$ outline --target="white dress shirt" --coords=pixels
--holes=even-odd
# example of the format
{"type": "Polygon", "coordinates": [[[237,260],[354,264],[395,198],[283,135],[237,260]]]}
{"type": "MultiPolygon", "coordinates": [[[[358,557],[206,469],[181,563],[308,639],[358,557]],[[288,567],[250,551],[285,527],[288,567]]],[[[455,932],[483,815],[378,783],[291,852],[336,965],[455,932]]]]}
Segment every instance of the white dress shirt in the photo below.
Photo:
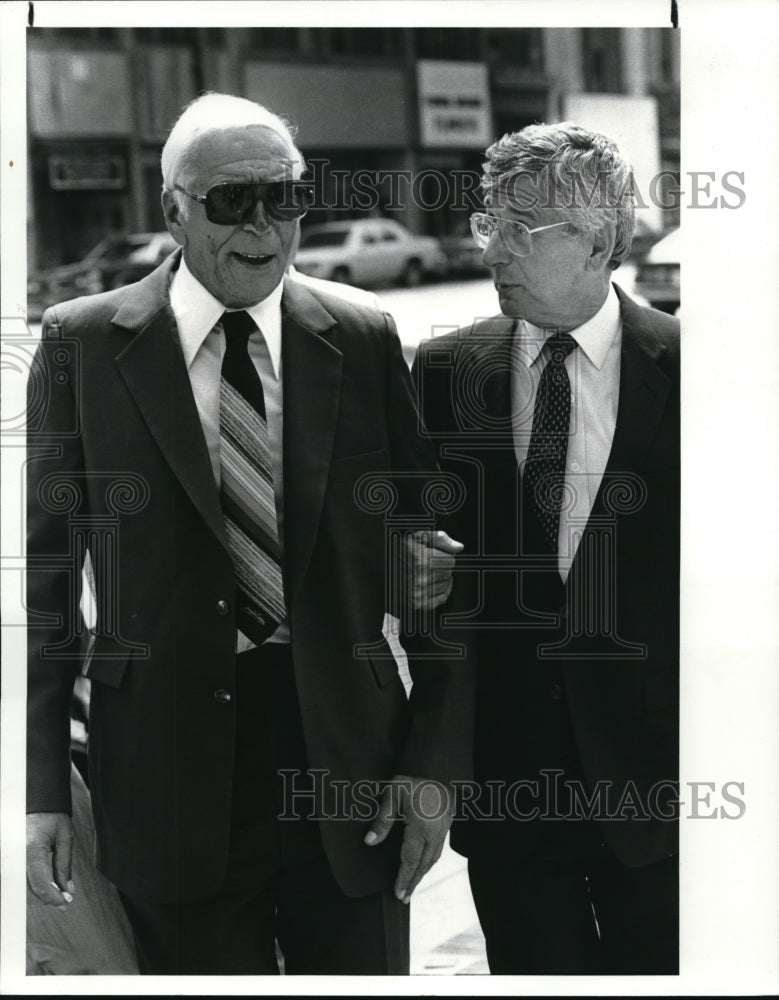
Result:
{"type": "MultiPolygon", "coordinates": [[[[204,434],[217,487],[221,481],[219,450],[220,436],[220,381],[222,361],[225,350],[225,338],[216,327],[226,307],[215,298],[192,274],[182,257],[170,285],[170,300],[194,397],[204,434]]],[[[281,358],[281,311],[283,281],[263,301],[246,309],[259,328],[251,333],[248,343],[248,352],[261,380],[264,395],[280,543],[283,554],[283,388],[281,358]]],[[[289,628],[285,620],[267,642],[289,642],[289,628]]],[[[252,647],[252,642],[239,631],[238,652],[252,647]]]]}
{"type": "MultiPolygon", "coordinates": [[[[619,390],[622,325],[619,301],[611,285],[608,294],[599,311],[587,322],[569,332],[579,347],[566,358],[565,364],[571,386],[571,423],[566,461],[565,482],[576,498],[570,510],[561,510],[558,540],[558,567],[562,581],[566,580],[600,485],[611,449],[616,423],[619,390]]],[[[554,333],[520,320],[515,330],[512,352],[511,402],[515,452],[520,469],[523,473],[530,441],[536,392],[545,363],[545,357],[539,357],[545,342],[554,333]]]]}

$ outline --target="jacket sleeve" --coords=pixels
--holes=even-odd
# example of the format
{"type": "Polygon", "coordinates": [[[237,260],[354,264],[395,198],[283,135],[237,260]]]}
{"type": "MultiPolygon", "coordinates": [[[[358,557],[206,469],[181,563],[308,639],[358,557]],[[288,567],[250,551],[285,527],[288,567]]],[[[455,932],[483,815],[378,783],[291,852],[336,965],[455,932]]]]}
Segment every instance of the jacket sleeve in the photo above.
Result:
{"type": "MultiPolygon", "coordinates": [[[[413,685],[409,696],[410,722],[395,772],[449,783],[454,779],[467,780],[472,774],[474,676],[465,635],[452,629],[443,630],[440,611],[413,612],[406,600],[401,599],[401,642],[406,652],[413,685]]],[[[438,468],[434,447],[424,428],[416,403],[414,387],[392,319],[388,318],[388,406],[393,468],[401,474],[396,481],[401,511],[416,513],[443,528],[456,539],[456,527],[449,513],[455,494],[438,468]]],[[[449,613],[456,611],[458,598],[456,593],[444,609],[449,613]]],[[[400,591],[403,599],[404,578],[400,570],[400,591]]]]}
{"type": "Polygon", "coordinates": [[[43,316],[42,337],[32,363],[28,384],[27,419],[27,575],[28,655],[27,690],[27,812],[70,812],[70,708],[73,686],[82,655],[82,626],[79,608],[83,557],[74,527],[76,517],[84,514],[85,488],[78,401],[80,390],[80,355],[77,341],[66,338],[55,313],[51,309],[43,316]]]}

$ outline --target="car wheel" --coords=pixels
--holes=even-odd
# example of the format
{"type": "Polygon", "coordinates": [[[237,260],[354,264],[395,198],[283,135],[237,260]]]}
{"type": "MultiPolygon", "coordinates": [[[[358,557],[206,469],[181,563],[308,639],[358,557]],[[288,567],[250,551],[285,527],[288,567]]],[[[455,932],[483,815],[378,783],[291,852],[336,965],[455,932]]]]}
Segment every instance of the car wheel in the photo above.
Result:
{"type": "Polygon", "coordinates": [[[350,273],[347,267],[340,266],[335,268],[332,275],[332,280],[341,283],[350,283],[350,273]]]}
{"type": "Polygon", "coordinates": [[[418,287],[421,283],[423,274],[420,262],[416,259],[412,259],[407,264],[403,274],[403,282],[406,287],[418,287]]]}

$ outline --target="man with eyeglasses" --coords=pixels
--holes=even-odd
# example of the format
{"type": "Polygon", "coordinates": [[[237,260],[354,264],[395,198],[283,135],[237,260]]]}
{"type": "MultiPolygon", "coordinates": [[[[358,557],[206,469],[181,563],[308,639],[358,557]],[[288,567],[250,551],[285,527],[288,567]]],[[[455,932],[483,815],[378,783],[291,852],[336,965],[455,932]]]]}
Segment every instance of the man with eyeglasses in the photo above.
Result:
{"type": "Polygon", "coordinates": [[[471,652],[476,661],[475,785],[463,799],[452,830],[452,845],[469,858],[469,876],[493,974],[668,973],[678,972],[678,883],[677,854],[679,594],[679,333],[677,319],[636,304],[611,278],[630,250],[635,217],[630,167],[611,140],[571,123],[534,125],[499,139],[488,149],[482,182],[486,209],[472,216],[472,233],[492,271],[502,314],[422,344],[413,367],[426,426],[438,448],[443,471],[461,478],[464,500],[456,515],[464,554],[457,557],[453,595],[469,593],[470,614],[449,615],[449,625],[472,628],[471,652]]]}
{"type": "Polygon", "coordinates": [[[141,972],[164,974],[276,974],[276,941],[290,974],[407,974],[409,899],[439,854],[450,822],[445,785],[470,767],[471,688],[464,665],[440,660],[421,628],[406,639],[414,690],[408,700],[382,626],[389,599],[388,535],[380,497],[394,496],[393,517],[427,524],[423,496],[436,464],[430,444],[420,436],[411,380],[391,317],[306,286],[285,275],[300,220],[312,201],[303,159],[285,122],[258,104],[225,95],[205,95],[184,110],[162,150],[163,215],[181,250],[136,285],[52,307],[46,314],[30,387],[29,456],[28,881],[40,900],[65,910],[79,907],[78,872],[71,872],[68,706],[74,678],[81,667],[77,589],[86,550],[94,572],[98,621],[85,670],[92,682],[89,742],[90,778],[98,868],[116,885],[132,925],[141,972]]]}

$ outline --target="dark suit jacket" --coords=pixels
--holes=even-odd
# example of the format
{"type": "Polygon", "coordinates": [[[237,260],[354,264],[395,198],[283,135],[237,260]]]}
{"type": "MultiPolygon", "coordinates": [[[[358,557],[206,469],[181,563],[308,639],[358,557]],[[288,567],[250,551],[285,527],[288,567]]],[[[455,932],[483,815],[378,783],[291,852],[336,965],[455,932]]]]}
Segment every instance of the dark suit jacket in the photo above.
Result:
{"type": "MultiPolygon", "coordinates": [[[[538,772],[563,766],[584,782],[589,796],[601,781],[608,796],[606,807],[595,807],[601,833],[624,864],[638,867],[674,851],[677,825],[664,817],[672,815],[673,783],[678,779],[679,541],[679,321],[653,310],[639,307],[617,287],[622,312],[623,335],[617,422],[606,470],[565,588],[556,571],[528,573],[529,563],[521,554],[521,490],[510,420],[510,348],[514,321],[500,316],[422,344],[414,368],[424,422],[437,445],[442,469],[462,479],[462,504],[456,515],[465,553],[458,560],[455,592],[470,588],[472,650],[478,662],[475,755],[476,777],[511,782],[519,778],[546,780],[538,772]],[[544,627],[529,612],[546,615],[544,627]]],[[[505,836],[519,852],[537,847],[544,825],[538,822],[491,823],[471,820],[454,825],[452,844],[465,853],[505,836]]],[[[515,812],[529,812],[522,799],[515,812]]]]}
{"type": "MultiPolygon", "coordinates": [[[[82,667],[82,630],[77,612],[79,567],[87,547],[95,570],[99,617],[89,673],[92,681],[89,752],[99,867],[116,885],[139,898],[166,902],[203,898],[218,890],[226,865],[234,746],[234,704],[214,692],[235,690],[235,579],[219,499],[167,296],[175,256],[137,285],[55,306],[44,316],[42,340],[29,384],[28,599],[30,618],[28,717],[28,811],[69,811],[68,705],[74,674],[82,667]]],[[[283,300],[285,579],[295,676],[310,767],[327,770],[325,808],[333,806],[329,780],[384,779],[397,772],[448,781],[470,768],[468,683],[462,665],[410,659],[414,688],[409,702],[381,630],[387,599],[385,489],[357,505],[354,486],[364,474],[409,473],[395,478],[398,500],[393,515],[423,513],[418,491],[436,465],[429,443],[420,438],[412,385],[391,318],[285,281],[283,300]],[[371,655],[356,655],[361,643],[371,655]]],[[[336,878],[347,895],[362,895],[390,884],[397,870],[397,846],[368,849],[362,843],[366,822],[340,820],[322,822],[323,843],[336,878]]]]}

